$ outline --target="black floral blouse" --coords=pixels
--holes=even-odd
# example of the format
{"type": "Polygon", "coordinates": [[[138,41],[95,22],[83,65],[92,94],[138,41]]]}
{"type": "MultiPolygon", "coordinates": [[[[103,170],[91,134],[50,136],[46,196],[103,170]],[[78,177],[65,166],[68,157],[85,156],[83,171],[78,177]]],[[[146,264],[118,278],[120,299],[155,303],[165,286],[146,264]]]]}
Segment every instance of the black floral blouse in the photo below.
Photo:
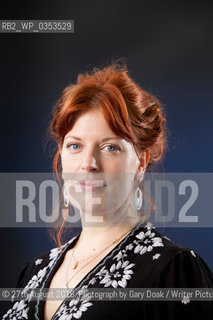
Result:
{"type": "MultiPolygon", "coordinates": [[[[157,231],[150,221],[143,223],[141,222],[96,265],[79,283],[75,289],[110,288],[213,288],[213,274],[202,258],[189,248],[177,245],[157,231]]],[[[91,320],[132,319],[149,320],[184,319],[213,319],[213,301],[192,301],[185,296],[176,301],[160,301],[156,299],[152,301],[109,301],[97,300],[86,298],[74,298],[67,296],[54,314],[51,320],[68,320],[72,319],[91,320]]],[[[20,274],[17,287],[22,288],[26,294],[25,299],[11,303],[11,307],[1,319],[37,319],[44,319],[44,300],[32,300],[26,293],[34,288],[41,290],[49,286],[52,278],[60,266],[67,251],[73,247],[78,240],[79,234],[60,247],[54,248],[36,258],[25,266],[20,274]]]]}

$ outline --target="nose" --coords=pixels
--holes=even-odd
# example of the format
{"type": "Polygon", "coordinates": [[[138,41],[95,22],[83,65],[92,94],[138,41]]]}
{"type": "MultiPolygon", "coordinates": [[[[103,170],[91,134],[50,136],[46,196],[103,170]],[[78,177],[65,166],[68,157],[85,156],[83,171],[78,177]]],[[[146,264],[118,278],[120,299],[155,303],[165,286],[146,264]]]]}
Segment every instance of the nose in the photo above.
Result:
{"type": "Polygon", "coordinates": [[[87,156],[84,160],[81,166],[82,170],[89,171],[98,171],[98,166],[96,162],[96,160],[94,156],[87,156]]]}

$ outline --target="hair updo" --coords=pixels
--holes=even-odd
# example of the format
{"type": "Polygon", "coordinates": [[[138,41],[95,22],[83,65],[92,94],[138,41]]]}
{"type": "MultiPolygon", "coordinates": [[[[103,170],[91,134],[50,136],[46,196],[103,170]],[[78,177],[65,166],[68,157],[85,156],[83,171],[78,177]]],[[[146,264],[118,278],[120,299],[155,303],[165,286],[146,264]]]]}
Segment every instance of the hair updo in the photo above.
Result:
{"type": "MultiPolygon", "coordinates": [[[[57,142],[57,151],[54,157],[53,166],[58,178],[58,169],[61,169],[60,156],[60,151],[62,147],[65,136],[71,129],[81,112],[90,110],[95,108],[99,108],[112,131],[118,136],[132,143],[139,158],[141,153],[148,150],[150,151],[150,158],[147,167],[149,169],[159,162],[162,158],[165,152],[167,144],[166,139],[166,120],[163,107],[157,98],[143,89],[129,76],[127,66],[118,62],[114,62],[108,66],[101,69],[96,67],[90,72],[79,74],[77,79],[77,83],[69,85],[64,89],[59,100],[56,103],[53,110],[53,118],[50,127],[51,137],[57,142]]],[[[58,228],[57,238],[59,244],[63,225],[58,228]]]]}

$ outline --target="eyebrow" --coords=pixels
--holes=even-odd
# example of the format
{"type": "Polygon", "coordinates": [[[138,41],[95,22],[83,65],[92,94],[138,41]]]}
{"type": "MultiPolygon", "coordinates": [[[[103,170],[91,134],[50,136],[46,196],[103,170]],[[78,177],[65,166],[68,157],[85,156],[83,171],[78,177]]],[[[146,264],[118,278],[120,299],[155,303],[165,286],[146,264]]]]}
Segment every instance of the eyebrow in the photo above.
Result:
{"type": "MultiPolygon", "coordinates": [[[[109,137],[102,139],[102,142],[112,139],[122,139],[120,137],[112,136],[114,137],[109,137]]],[[[72,138],[76,140],[82,141],[83,140],[79,137],[75,136],[67,135],[66,138],[72,138]]]]}

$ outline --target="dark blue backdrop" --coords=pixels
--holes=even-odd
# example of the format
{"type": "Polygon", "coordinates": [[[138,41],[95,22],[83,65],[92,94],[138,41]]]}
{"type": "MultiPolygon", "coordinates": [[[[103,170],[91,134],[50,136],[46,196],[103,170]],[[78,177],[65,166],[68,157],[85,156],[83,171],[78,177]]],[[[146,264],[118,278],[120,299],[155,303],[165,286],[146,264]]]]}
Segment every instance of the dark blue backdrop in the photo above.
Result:
{"type": "MultiPolygon", "coordinates": [[[[66,85],[75,81],[78,74],[93,67],[107,64],[112,58],[126,57],[131,74],[140,85],[157,96],[166,107],[168,124],[170,130],[169,149],[162,170],[170,172],[212,172],[213,156],[212,146],[213,136],[212,124],[213,112],[211,87],[213,66],[212,61],[212,3],[205,1],[196,4],[155,1],[77,1],[47,2],[39,5],[37,1],[33,3],[10,2],[10,5],[0,4],[1,19],[75,19],[75,34],[1,34],[0,66],[1,120],[0,130],[1,144],[0,172],[48,172],[52,170],[51,160],[44,153],[43,142],[53,103],[66,85]]],[[[1,228],[1,244],[0,287],[14,287],[20,267],[35,256],[52,247],[45,229],[9,229],[1,228]]],[[[212,229],[166,229],[164,233],[178,243],[190,247],[202,257],[213,270],[213,253],[211,247],[213,240],[212,229]]]]}

